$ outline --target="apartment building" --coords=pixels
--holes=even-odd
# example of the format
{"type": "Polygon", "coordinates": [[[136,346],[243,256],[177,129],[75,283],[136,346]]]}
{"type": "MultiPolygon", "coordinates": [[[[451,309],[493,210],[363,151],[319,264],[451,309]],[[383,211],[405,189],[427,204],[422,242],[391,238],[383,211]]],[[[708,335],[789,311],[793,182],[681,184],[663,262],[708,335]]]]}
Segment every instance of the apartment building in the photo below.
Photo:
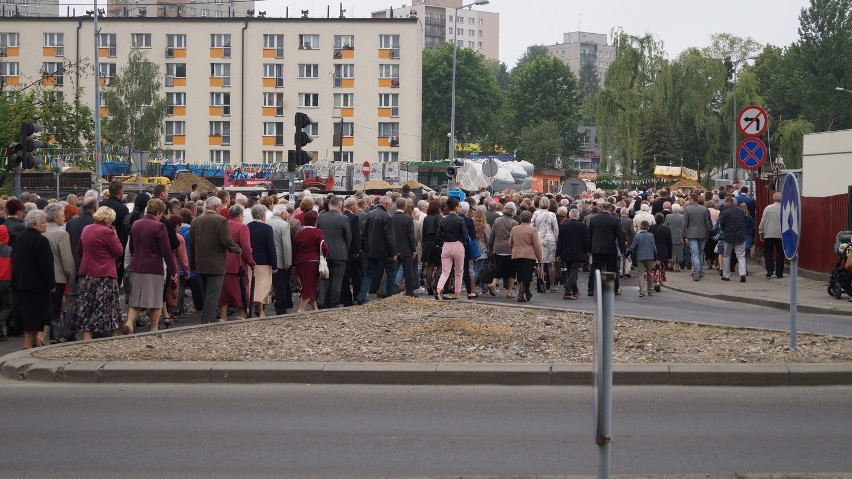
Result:
{"type": "MultiPolygon", "coordinates": [[[[145,50],[149,59],[161,67],[163,92],[170,105],[162,143],[177,159],[195,163],[270,163],[286,161],[288,149],[293,149],[295,112],[305,112],[315,123],[305,130],[315,138],[307,148],[316,158],[338,161],[410,161],[419,159],[421,127],[421,58],[423,33],[420,22],[409,18],[396,19],[168,18],[105,18],[99,19],[98,49],[99,66],[98,83],[108,89],[111,79],[125,64],[132,47],[145,50]]],[[[20,88],[37,82],[46,90],[70,97],[75,87],[83,88],[83,101],[94,106],[94,75],[68,65],[93,63],[95,45],[92,18],[0,19],[0,42],[7,57],[0,59],[0,76],[5,88],[20,88]]],[[[100,114],[110,115],[101,103],[100,114]]]]}
{"type": "Polygon", "coordinates": [[[59,0],[0,0],[0,16],[5,17],[57,17],[60,13],[60,4],[59,0]]]}
{"type": "Polygon", "coordinates": [[[249,0],[107,0],[107,16],[112,17],[144,17],[148,16],[167,17],[207,17],[218,18],[235,16],[244,17],[249,12],[255,13],[255,1],[249,0]]]}
{"type": "Polygon", "coordinates": [[[423,31],[423,43],[426,48],[439,48],[446,43],[452,43],[454,38],[459,47],[472,49],[491,59],[499,60],[499,13],[483,11],[481,7],[459,10],[457,16],[455,9],[461,7],[466,3],[462,0],[416,0],[410,5],[372,12],[373,18],[388,18],[415,17],[421,22],[423,31]]]}
{"type": "Polygon", "coordinates": [[[590,62],[595,64],[600,84],[602,84],[609,66],[615,60],[615,47],[608,44],[606,34],[600,34],[577,31],[563,34],[563,43],[546,46],[551,56],[559,58],[569,65],[573,72],[578,75],[584,63],[590,62]]]}

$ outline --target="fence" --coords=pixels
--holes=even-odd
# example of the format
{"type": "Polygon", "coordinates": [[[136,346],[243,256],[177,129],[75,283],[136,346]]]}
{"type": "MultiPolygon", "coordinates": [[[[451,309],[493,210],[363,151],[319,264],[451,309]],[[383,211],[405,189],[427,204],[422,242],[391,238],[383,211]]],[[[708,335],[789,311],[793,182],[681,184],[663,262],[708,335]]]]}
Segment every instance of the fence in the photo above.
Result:
{"type": "MultiPolygon", "coordinates": [[[[801,214],[802,220],[799,250],[799,266],[804,269],[826,273],[830,272],[834,266],[835,262],[834,244],[837,233],[848,229],[849,201],[849,193],[825,197],[802,197],[801,206],[802,210],[801,214]]],[[[755,197],[757,202],[756,221],[757,226],[761,220],[763,209],[772,202],[772,197],[775,191],[768,188],[768,181],[758,179],[755,186],[755,197]]],[[[756,237],[756,243],[759,249],[763,248],[762,242],[756,237]]]]}

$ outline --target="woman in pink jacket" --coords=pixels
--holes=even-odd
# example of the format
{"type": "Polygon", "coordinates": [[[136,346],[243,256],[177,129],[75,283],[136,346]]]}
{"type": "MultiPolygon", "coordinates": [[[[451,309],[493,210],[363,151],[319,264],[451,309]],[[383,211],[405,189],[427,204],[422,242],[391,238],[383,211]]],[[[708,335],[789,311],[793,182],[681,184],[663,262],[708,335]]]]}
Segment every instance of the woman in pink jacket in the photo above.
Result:
{"type": "Polygon", "coordinates": [[[229,209],[229,219],[228,224],[232,239],[242,250],[242,254],[234,254],[228,253],[226,257],[226,273],[219,299],[220,313],[220,322],[227,321],[227,311],[229,306],[235,307],[237,319],[245,319],[247,312],[246,306],[250,306],[248,297],[249,291],[249,268],[254,268],[255,264],[252,253],[249,229],[242,221],[244,209],[239,205],[232,205],[229,209]]]}
{"type": "Polygon", "coordinates": [[[81,260],[77,281],[78,295],[74,317],[80,321],[76,329],[84,329],[84,340],[90,340],[95,336],[114,336],[123,325],[115,259],[123,255],[123,247],[112,224],[115,219],[115,211],[109,207],[101,206],[93,216],[94,222],[83,229],[77,247],[77,253],[81,260]]]}

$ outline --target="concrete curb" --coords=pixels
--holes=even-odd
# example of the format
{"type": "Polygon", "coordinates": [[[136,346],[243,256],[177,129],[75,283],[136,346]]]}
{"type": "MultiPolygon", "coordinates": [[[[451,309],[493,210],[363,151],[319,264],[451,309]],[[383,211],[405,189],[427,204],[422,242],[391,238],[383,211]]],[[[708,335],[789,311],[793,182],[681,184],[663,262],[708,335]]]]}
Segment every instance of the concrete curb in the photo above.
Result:
{"type": "MultiPolygon", "coordinates": [[[[0,358],[0,377],[23,381],[69,383],[216,383],[249,384],[272,383],[307,384],[433,385],[587,386],[592,384],[592,366],[585,364],[553,363],[519,364],[449,363],[351,363],[329,362],[325,363],[259,362],[64,362],[40,360],[23,351],[0,358]]],[[[824,364],[615,364],[613,370],[613,383],[620,386],[641,385],[716,386],[777,386],[852,385],[852,363],[824,364]]]]}
{"type": "MultiPolygon", "coordinates": [[[[665,283],[664,287],[678,292],[722,301],[744,303],[767,307],[775,309],[789,311],[791,303],[766,299],[723,294],[719,294],[705,293],[700,291],[677,287],[665,283]]],[[[821,307],[803,305],[799,304],[797,310],[801,314],[819,314],[849,316],[849,311],[835,308],[821,307]]]]}

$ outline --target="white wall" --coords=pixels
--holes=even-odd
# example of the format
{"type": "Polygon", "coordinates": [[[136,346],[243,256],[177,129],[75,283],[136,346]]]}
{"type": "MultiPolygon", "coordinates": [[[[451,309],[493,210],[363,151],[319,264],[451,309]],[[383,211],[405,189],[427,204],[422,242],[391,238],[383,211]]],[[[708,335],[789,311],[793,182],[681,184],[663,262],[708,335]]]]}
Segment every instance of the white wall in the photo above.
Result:
{"type": "Polygon", "coordinates": [[[804,135],[803,154],[803,169],[802,196],[817,197],[823,197],[848,193],[848,187],[852,185],[852,130],[842,130],[844,131],[827,132],[804,135]]]}

